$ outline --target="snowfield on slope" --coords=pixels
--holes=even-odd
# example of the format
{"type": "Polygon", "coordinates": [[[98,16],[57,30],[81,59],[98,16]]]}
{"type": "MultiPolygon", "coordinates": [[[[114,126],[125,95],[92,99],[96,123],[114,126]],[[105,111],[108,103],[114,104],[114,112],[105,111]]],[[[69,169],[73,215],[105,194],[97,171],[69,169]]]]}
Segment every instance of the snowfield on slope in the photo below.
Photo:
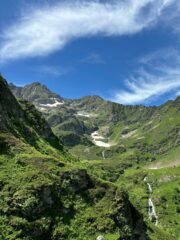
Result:
{"type": "Polygon", "coordinates": [[[58,100],[54,98],[53,101],[54,99],[54,103],[50,104],[40,104],[41,107],[46,108],[44,107],[51,108],[56,107],[64,104],[64,101],[61,101],[61,102],[58,100]]]}
{"type": "Polygon", "coordinates": [[[100,135],[99,135],[98,131],[96,131],[92,133],[91,136],[93,140],[93,143],[97,146],[101,147],[108,148],[112,146],[112,144],[104,142],[102,141],[106,139],[102,136],[100,135]]]}
{"type": "Polygon", "coordinates": [[[83,111],[78,111],[76,115],[78,116],[87,117],[85,118],[97,117],[97,114],[87,112],[83,111]]]}
{"type": "Polygon", "coordinates": [[[132,137],[137,131],[138,130],[132,130],[134,131],[130,131],[130,132],[126,134],[122,134],[121,137],[123,139],[132,137]]]}

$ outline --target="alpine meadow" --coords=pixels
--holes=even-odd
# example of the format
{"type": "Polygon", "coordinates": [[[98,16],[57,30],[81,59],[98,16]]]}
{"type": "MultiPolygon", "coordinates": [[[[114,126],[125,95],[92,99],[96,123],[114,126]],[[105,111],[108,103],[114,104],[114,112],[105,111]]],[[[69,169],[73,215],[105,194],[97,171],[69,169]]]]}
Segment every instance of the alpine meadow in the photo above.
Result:
{"type": "Polygon", "coordinates": [[[28,0],[0,1],[0,209],[0,240],[180,240],[180,41],[180,2],[176,0],[28,0]]]}

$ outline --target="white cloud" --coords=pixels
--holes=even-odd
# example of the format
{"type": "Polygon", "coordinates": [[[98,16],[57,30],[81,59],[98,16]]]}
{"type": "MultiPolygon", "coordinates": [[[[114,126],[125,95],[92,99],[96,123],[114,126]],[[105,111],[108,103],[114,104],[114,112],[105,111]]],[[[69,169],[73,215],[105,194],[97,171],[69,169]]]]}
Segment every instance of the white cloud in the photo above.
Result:
{"type": "Polygon", "coordinates": [[[35,8],[33,10],[25,11],[19,19],[19,20],[9,27],[6,26],[4,30],[0,34],[0,60],[1,62],[12,59],[34,56],[40,56],[47,55],[53,52],[61,49],[70,41],[77,38],[89,36],[93,36],[99,34],[105,36],[133,34],[138,32],[147,27],[155,23],[163,14],[163,13],[169,6],[178,1],[179,0],[128,0],[120,1],[116,0],[104,3],[95,0],[89,1],[82,1],[68,1],[68,3],[63,3],[54,5],[35,8]]]}
{"type": "Polygon", "coordinates": [[[155,98],[160,96],[166,93],[176,92],[180,91],[180,54],[174,50],[170,51],[159,52],[149,55],[143,58],[143,65],[125,82],[127,90],[122,90],[115,92],[114,97],[110,100],[124,104],[136,104],[143,103],[146,101],[151,101],[155,98]],[[156,61],[157,63],[160,57],[162,62],[156,65],[156,61]],[[168,61],[168,66],[167,64],[168,61]]]}
{"type": "Polygon", "coordinates": [[[82,63],[98,64],[105,64],[105,60],[102,59],[104,58],[100,57],[102,56],[96,53],[93,53],[88,56],[82,59],[81,60],[82,63]]]}
{"type": "Polygon", "coordinates": [[[34,70],[42,75],[48,75],[56,77],[59,77],[68,73],[71,70],[68,68],[63,68],[55,66],[49,65],[42,65],[38,67],[34,70]]]}
{"type": "Polygon", "coordinates": [[[178,64],[179,63],[180,65],[180,60],[179,53],[176,49],[171,47],[171,48],[166,47],[166,48],[161,49],[155,52],[152,52],[140,58],[138,62],[141,64],[145,64],[147,65],[154,66],[155,64],[158,65],[163,62],[165,62],[172,63],[174,66],[174,63],[178,64]]]}
{"type": "Polygon", "coordinates": [[[176,96],[180,96],[180,91],[178,91],[177,93],[176,91],[176,96]]]}

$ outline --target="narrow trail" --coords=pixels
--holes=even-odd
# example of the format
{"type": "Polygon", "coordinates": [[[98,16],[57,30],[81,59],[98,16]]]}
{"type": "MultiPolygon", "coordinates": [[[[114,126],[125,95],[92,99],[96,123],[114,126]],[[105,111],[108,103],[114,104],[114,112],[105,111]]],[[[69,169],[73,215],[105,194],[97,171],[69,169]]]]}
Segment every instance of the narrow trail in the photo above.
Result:
{"type": "Polygon", "coordinates": [[[151,185],[148,181],[148,177],[145,177],[144,180],[144,182],[146,182],[148,189],[149,194],[148,205],[148,212],[149,218],[157,227],[158,223],[158,217],[156,213],[155,206],[152,199],[152,195],[153,191],[151,185]]]}
{"type": "Polygon", "coordinates": [[[172,168],[180,166],[180,160],[179,158],[175,158],[177,159],[172,160],[169,162],[162,162],[162,161],[149,165],[149,167],[147,168],[154,170],[156,170],[166,168],[172,168]]]}

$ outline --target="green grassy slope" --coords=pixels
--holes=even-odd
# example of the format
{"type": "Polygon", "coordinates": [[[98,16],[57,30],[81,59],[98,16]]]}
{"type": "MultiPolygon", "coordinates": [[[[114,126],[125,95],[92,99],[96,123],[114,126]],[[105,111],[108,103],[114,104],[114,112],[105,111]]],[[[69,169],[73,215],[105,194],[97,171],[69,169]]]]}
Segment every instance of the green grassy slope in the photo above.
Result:
{"type": "Polygon", "coordinates": [[[83,159],[103,159],[102,151],[106,151],[106,158],[110,159],[125,158],[132,158],[136,155],[136,161],[149,161],[157,159],[159,156],[167,154],[180,145],[180,96],[174,101],[170,101],[159,107],[131,106],[127,106],[103,100],[103,99],[97,96],[89,96],[76,100],[71,100],[63,99],[59,96],[53,93],[44,86],[38,83],[34,83],[21,88],[10,86],[15,96],[20,97],[20,96],[33,102],[38,109],[42,112],[55,133],[70,150],[75,155],[83,159]],[[113,146],[107,150],[102,147],[96,147],[92,141],[91,132],[97,131],[104,139],[103,141],[110,143],[113,146]],[[52,101],[59,101],[64,103],[59,106],[52,107],[52,101]],[[143,160],[141,157],[143,154],[143,160]]]}
{"type": "Polygon", "coordinates": [[[129,200],[126,192],[121,190],[118,185],[98,177],[96,171],[89,171],[84,163],[79,161],[70,155],[59,142],[50,129],[41,114],[29,103],[22,101],[17,101],[11,93],[4,79],[0,76],[0,119],[1,123],[0,136],[0,239],[5,240],[43,240],[41,239],[54,240],[64,239],[71,240],[95,239],[100,235],[112,240],[119,239],[136,239],[140,237],[146,237],[146,226],[143,220],[143,216],[136,210],[129,200]]]}
{"type": "MultiPolygon", "coordinates": [[[[40,155],[44,159],[51,159],[51,161],[36,161],[21,153],[15,156],[23,164],[33,165],[33,171],[37,169],[37,164],[46,172],[39,171],[38,175],[42,177],[46,176],[46,181],[52,183],[54,192],[54,186],[63,190],[56,200],[62,204],[62,213],[55,218],[51,228],[50,235],[52,239],[96,239],[97,235],[102,235],[108,240],[130,239],[175,240],[179,239],[180,229],[179,209],[180,201],[179,197],[180,189],[179,181],[180,169],[180,97],[159,107],[125,106],[104,101],[97,97],[86,97],[76,101],[68,100],[63,107],[56,109],[50,109],[44,114],[52,126],[57,135],[62,135],[75,158],[62,156],[60,160],[57,154],[44,151],[48,147],[53,147],[45,139],[40,137],[37,141],[39,147],[33,144],[33,151],[27,154],[40,155]],[[158,218],[157,227],[148,217],[148,200],[150,196],[147,185],[143,178],[148,177],[148,181],[152,188],[151,198],[154,204],[158,218]],[[91,133],[97,130],[113,146],[109,148],[95,146],[92,142],[91,133]],[[84,181],[91,183],[79,192],[72,191],[72,182],[76,182],[80,188],[84,181]],[[79,111],[92,114],[90,118],[76,115],[79,111]],[[64,174],[69,176],[64,183],[64,174]],[[81,170],[85,171],[82,175],[81,170]],[[68,188],[68,196],[66,191],[68,188]]],[[[5,165],[8,169],[2,172],[10,172],[14,165],[15,157],[8,163],[13,162],[12,166],[5,165]]],[[[38,219],[43,218],[47,208],[38,219]]],[[[13,150],[18,150],[17,142],[13,150]]],[[[26,186],[26,179],[21,182],[26,186]]],[[[47,226],[42,221],[40,226],[47,226]]],[[[28,149],[25,144],[24,149],[28,149]]],[[[54,215],[51,211],[50,216],[54,215]]],[[[29,170],[27,169],[26,176],[29,170]]]]}
{"type": "Polygon", "coordinates": [[[174,168],[169,168],[153,170],[136,170],[132,169],[125,172],[124,176],[118,179],[118,183],[121,187],[123,186],[129,193],[130,199],[133,203],[140,211],[145,217],[147,223],[150,222],[148,215],[148,208],[147,210],[148,202],[148,191],[146,183],[143,181],[144,177],[148,177],[149,181],[151,184],[153,191],[152,196],[158,217],[158,225],[155,227],[149,223],[148,225],[152,227],[152,233],[150,232],[152,239],[179,239],[179,232],[180,218],[179,214],[180,192],[180,181],[179,177],[180,167],[174,168]]]}

